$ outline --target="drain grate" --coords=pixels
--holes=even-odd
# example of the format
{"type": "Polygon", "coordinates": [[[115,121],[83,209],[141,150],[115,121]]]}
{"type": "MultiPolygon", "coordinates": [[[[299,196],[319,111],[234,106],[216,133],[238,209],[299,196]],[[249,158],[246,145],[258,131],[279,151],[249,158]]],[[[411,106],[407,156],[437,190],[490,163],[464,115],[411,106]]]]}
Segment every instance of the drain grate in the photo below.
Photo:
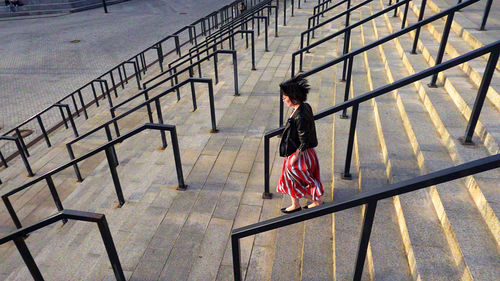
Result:
{"type": "Polygon", "coordinates": [[[75,39],[75,40],[70,41],[70,43],[78,43],[82,41],[80,40],[75,39]]]}

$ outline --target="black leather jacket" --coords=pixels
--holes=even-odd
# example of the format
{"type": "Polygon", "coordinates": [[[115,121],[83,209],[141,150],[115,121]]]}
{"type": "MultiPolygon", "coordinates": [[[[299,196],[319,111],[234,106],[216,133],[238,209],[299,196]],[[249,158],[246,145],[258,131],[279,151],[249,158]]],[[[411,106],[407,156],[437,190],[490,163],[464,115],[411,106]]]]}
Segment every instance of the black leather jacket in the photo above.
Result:
{"type": "Polygon", "coordinates": [[[304,151],[308,148],[312,148],[318,145],[313,115],[311,106],[304,102],[293,114],[288,120],[282,135],[280,146],[280,156],[285,157],[290,155],[298,149],[304,151]]]}

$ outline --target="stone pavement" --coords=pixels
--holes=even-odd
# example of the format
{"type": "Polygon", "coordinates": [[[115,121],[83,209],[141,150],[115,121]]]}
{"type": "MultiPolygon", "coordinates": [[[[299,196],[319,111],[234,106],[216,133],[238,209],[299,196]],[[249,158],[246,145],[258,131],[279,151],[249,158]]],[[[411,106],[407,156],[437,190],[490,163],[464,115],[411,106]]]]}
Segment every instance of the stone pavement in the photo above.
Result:
{"type": "MultiPolygon", "coordinates": [[[[213,0],[195,1],[173,0],[133,0],[108,7],[109,14],[105,14],[102,8],[61,16],[21,20],[3,21],[0,27],[0,48],[1,52],[0,65],[0,121],[1,133],[20,123],[101,74],[159,40],[186,25],[233,1],[231,0],[213,0]],[[71,43],[72,40],[80,40],[80,43],[71,43]]],[[[54,113],[43,118],[49,125],[58,122],[60,117],[54,113]]]]}

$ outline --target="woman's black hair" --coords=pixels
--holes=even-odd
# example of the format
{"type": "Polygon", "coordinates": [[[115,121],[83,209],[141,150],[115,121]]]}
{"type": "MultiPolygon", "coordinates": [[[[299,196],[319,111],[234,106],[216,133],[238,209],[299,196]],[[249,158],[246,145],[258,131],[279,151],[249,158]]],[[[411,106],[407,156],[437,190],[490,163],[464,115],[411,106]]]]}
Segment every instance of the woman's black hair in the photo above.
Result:
{"type": "Polygon", "coordinates": [[[301,75],[297,75],[291,79],[283,82],[279,85],[281,90],[283,94],[289,97],[291,101],[295,104],[304,102],[307,100],[307,96],[309,92],[310,87],[306,78],[301,75]]]}

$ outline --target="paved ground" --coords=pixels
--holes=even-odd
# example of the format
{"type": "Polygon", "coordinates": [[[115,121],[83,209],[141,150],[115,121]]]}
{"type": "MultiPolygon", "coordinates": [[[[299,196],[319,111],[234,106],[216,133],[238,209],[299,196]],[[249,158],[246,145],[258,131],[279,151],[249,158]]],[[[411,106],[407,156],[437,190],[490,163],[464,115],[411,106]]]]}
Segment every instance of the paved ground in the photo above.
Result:
{"type": "Polygon", "coordinates": [[[56,17],[6,21],[2,21],[0,27],[0,105],[0,133],[24,120],[123,61],[160,39],[176,31],[180,28],[232,1],[233,0],[210,0],[196,1],[174,0],[134,0],[109,7],[109,13],[105,15],[102,8],[56,17]],[[69,42],[76,39],[82,42],[75,44],[69,42]]]}

